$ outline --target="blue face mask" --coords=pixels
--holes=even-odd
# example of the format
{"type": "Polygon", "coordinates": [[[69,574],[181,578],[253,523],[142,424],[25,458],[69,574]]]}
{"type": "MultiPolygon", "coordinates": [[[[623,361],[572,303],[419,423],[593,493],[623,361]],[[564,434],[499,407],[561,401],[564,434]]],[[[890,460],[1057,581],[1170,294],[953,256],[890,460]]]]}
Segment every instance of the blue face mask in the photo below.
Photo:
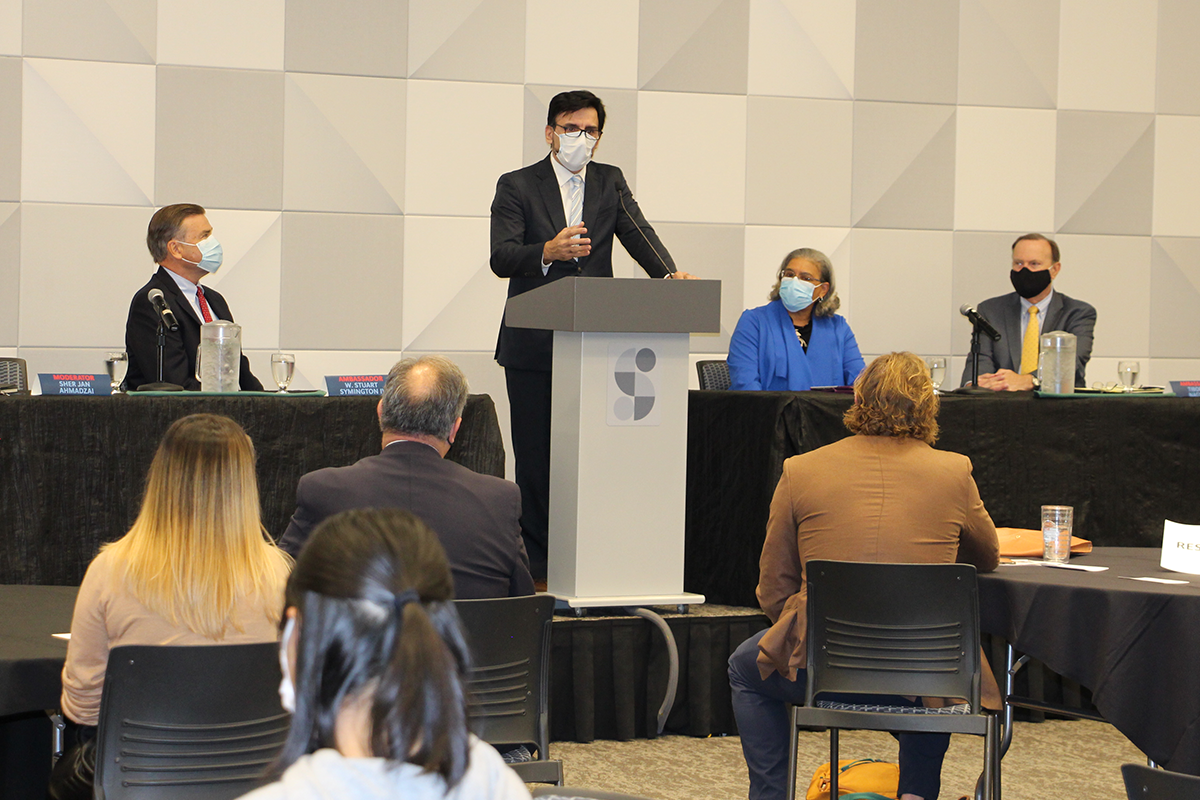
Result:
{"type": "Polygon", "coordinates": [[[199,249],[201,257],[201,261],[194,261],[184,258],[183,260],[210,274],[216,272],[223,262],[223,249],[219,242],[214,236],[210,236],[196,243],[190,243],[175,241],[186,246],[195,247],[199,249]]]}
{"type": "Polygon", "coordinates": [[[810,306],[814,301],[813,293],[816,287],[806,281],[796,278],[783,278],[779,290],[780,298],[788,312],[798,312],[810,306]]]}

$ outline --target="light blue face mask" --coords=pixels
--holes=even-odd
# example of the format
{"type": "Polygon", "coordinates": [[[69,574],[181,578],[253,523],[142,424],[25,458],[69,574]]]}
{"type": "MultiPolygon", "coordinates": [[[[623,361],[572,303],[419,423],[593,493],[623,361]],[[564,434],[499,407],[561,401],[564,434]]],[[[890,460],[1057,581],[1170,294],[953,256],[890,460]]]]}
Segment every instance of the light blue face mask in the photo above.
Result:
{"type": "Polygon", "coordinates": [[[184,258],[183,260],[210,274],[216,272],[223,262],[223,248],[215,236],[210,236],[196,243],[190,243],[173,240],[181,244],[198,248],[201,255],[201,260],[197,262],[184,258]]]}
{"type": "Polygon", "coordinates": [[[806,281],[793,277],[787,277],[782,280],[779,290],[780,298],[788,312],[798,312],[810,306],[814,301],[813,293],[816,287],[806,281]]]}

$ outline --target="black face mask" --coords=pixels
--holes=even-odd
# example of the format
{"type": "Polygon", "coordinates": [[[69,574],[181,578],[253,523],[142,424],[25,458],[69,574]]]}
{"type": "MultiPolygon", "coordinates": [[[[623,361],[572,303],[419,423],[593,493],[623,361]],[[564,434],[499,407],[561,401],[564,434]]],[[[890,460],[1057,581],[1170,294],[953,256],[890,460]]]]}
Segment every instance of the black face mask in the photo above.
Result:
{"type": "Polygon", "coordinates": [[[1015,290],[1022,297],[1028,299],[1035,297],[1045,290],[1053,280],[1050,269],[1034,271],[1023,269],[1010,271],[1010,280],[1015,290]]]}

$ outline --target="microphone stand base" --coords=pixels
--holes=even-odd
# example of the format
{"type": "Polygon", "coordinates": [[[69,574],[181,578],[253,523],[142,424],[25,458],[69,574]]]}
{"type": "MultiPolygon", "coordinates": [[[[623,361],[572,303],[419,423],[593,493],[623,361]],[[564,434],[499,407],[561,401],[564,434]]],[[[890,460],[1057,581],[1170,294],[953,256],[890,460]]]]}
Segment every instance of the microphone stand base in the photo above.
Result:
{"type": "Polygon", "coordinates": [[[160,392],[169,391],[184,391],[183,387],[176,384],[164,382],[157,382],[139,385],[133,392],[154,391],[160,392]]]}
{"type": "Polygon", "coordinates": [[[961,395],[982,395],[995,396],[997,392],[990,389],[974,386],[964,386],[948,392],[948,394],[961,395]]]}

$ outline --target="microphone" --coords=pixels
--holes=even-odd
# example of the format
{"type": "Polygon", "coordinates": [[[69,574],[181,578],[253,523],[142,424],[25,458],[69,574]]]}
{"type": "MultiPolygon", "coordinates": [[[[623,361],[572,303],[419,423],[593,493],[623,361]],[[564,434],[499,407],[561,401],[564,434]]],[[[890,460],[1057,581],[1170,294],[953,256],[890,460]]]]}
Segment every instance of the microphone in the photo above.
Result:
{"type": "Polygon", "coordinates": [[[626,208],[623,198],[624,191],[628,191],[627,186],[618,187],[618,196],[622,209],[638,231],[667,273],[666,278],[678,271],[668,264],[657,251],[641,227],[626,208]]]}
{"type": "Polygon", "coordinates": [[[992,326],[990,322],[973,307],[968,304],[964,304],[959,309],[960,313],[968,318],[977,328],[994,341],[999,341],[1002,335],[992,326]]]}
{"type": "Polygon", "coordinates": [[[172,331],[177,331],[179,327],[178,321],[169,306],[165,300],[163,292],[157,288],[153,288],[148,293],[148,299],[157,311],[165,328],[172,331]]]}

